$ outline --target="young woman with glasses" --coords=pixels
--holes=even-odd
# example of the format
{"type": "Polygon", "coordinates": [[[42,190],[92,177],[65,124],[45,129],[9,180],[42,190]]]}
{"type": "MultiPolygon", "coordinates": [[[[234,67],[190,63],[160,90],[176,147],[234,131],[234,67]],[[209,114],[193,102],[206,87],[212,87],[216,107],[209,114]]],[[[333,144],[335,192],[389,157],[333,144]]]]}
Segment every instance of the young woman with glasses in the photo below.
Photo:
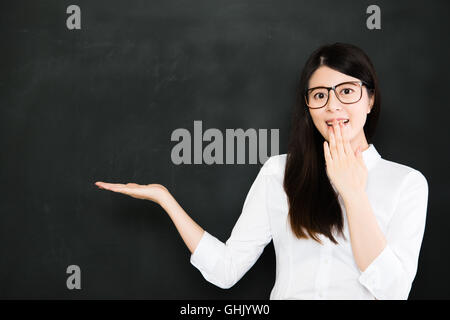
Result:
{"type": "Polygon", "coordinates": [[[276,256],[276,280],[269,299],[407,299],[417,270],[419,254],[424,232],[428,197],[428,182],[419,170],[382,158],[372,142],[380,111],[380,91],[376,74],[370,59],[360,48],[349,44],[337,43],[322,46],[312,53],[302,71],[295,104],[287,153],[270,157],[261,168],[246,197],[241,214],[234,227],[228,240],[224,243],[200,227],[181,207],[164,186],[157,184],[148,185],[95,183],[101,188],[156,202],[168,213],[191,253],[190,261],[202,274],[206,280],[221,288],[229,288],[236,284],[255,263],[269,242],[273,240],[276,256]]]}

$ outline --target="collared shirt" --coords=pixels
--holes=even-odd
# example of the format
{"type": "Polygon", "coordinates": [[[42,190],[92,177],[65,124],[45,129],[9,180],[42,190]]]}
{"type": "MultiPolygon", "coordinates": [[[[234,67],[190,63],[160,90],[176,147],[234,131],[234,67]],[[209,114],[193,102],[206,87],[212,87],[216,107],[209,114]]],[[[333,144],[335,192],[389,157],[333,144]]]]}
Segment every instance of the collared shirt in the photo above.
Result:
{"type": "Polygon", "coordinates": [[[312,239],[299,239],[294,236],[288,221],[288,200],[283,188],[283,181],[286,158],[286,154],[271,156],[262,166],[245,199],[242,212],[235,225],[228,240],[224,243],[205,230],[197,247],[190,257],[190,261],[210,283],[225,289],[232,287],[253,266],[269,242],[273,241],[276,259],[276,272],[275,283],[270,295],[271,299],[407,299],[418,267],[418,260],[425,227],[428,196],[428,184],[426,178],[418,170],[382,158],[372,143],[362,154],[368,173],[366,192],[377,221],[387,241],[387,245],[362,273],[357,266],[352,251],[347,219],[342,197],[338,197],[343,212],[345,241],[340,235],[336,234],[337,245],[319,233],[323,246],[312,239]]]}

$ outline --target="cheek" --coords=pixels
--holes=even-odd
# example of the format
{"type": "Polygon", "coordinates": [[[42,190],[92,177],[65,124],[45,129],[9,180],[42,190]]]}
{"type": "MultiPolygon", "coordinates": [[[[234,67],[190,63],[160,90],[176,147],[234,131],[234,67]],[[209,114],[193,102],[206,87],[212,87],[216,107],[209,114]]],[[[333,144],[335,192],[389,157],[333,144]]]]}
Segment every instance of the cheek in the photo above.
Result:
{"type": "Polygon", "coordinates": [[[353,138],[363,129],[366,119],[364,115],[362,114],[353,114],[355,115],[351,115],[351,116],[350,126],[348,126],[348,130],[347,132],[349,136],[349,138],[353,138]]]}
{"type": "Polygon", "coordinates": [[[362,103],[354,106],[356,107],[350,110],[349,110],[348,114],[351,121],[353,125],[353,127],[358,127],[364,125],[366,114],[366,107],[364,103],[362,103]]]}
{"type": "Polygon", "coordinates": [[[365,123],[366,119],[365,115],[363,114],[354,114],[351,119],[353,120],[353,127],[356,128],[363,127],[365,123]]]}
{"type": "Polygon", "coordinates": [[[323,131],[323,125],[325,120],[324,120],[325,118],[321,119],[323,118],[318,114],[316,114],[310,113],[311,118],[314,125],[319,131],[323,131]]]}

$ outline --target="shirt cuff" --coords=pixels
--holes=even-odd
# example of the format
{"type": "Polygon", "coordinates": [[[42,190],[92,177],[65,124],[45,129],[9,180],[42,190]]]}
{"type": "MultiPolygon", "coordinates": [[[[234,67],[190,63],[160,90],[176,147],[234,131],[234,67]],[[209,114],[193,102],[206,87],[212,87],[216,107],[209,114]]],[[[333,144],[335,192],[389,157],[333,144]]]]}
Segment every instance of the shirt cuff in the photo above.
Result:
{"type": "Polygon", "coordinates": [[[402,288],[399,287],[399,280],[403,277],[401,264],[397,257],[388,244],[383,250],[362,273],[359,278],[359,282],[363,285],[378,299],[408,299],[402,293],[402,288]]]}
{"type": "Polygon", "coordinates": [[[213,270],[216,264],[219,250],[224,244],[219,240],[215,237],[210,234],[205,230],[195,250],[191,255],[190,259],[190,263],[198,269],[202,271],[208,271],[213,270]]]}

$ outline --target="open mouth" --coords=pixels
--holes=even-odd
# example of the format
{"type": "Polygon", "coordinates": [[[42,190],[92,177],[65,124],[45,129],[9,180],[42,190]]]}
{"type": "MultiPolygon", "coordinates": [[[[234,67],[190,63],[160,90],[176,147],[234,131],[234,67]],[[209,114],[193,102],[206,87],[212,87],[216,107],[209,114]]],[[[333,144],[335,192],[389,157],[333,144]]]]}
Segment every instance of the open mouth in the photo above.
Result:
{"type": "MultiPolygon", "coordinates": [[[[349,123],[349,119],[345,119],[347,120],[340,120],[337,122],[343,122],[344,125],[347,125],[349,123]]],[[[333,123],[331,122],[326,122],[327,126],[331,127],[332,125],[333,127],[333,123]]]]}

